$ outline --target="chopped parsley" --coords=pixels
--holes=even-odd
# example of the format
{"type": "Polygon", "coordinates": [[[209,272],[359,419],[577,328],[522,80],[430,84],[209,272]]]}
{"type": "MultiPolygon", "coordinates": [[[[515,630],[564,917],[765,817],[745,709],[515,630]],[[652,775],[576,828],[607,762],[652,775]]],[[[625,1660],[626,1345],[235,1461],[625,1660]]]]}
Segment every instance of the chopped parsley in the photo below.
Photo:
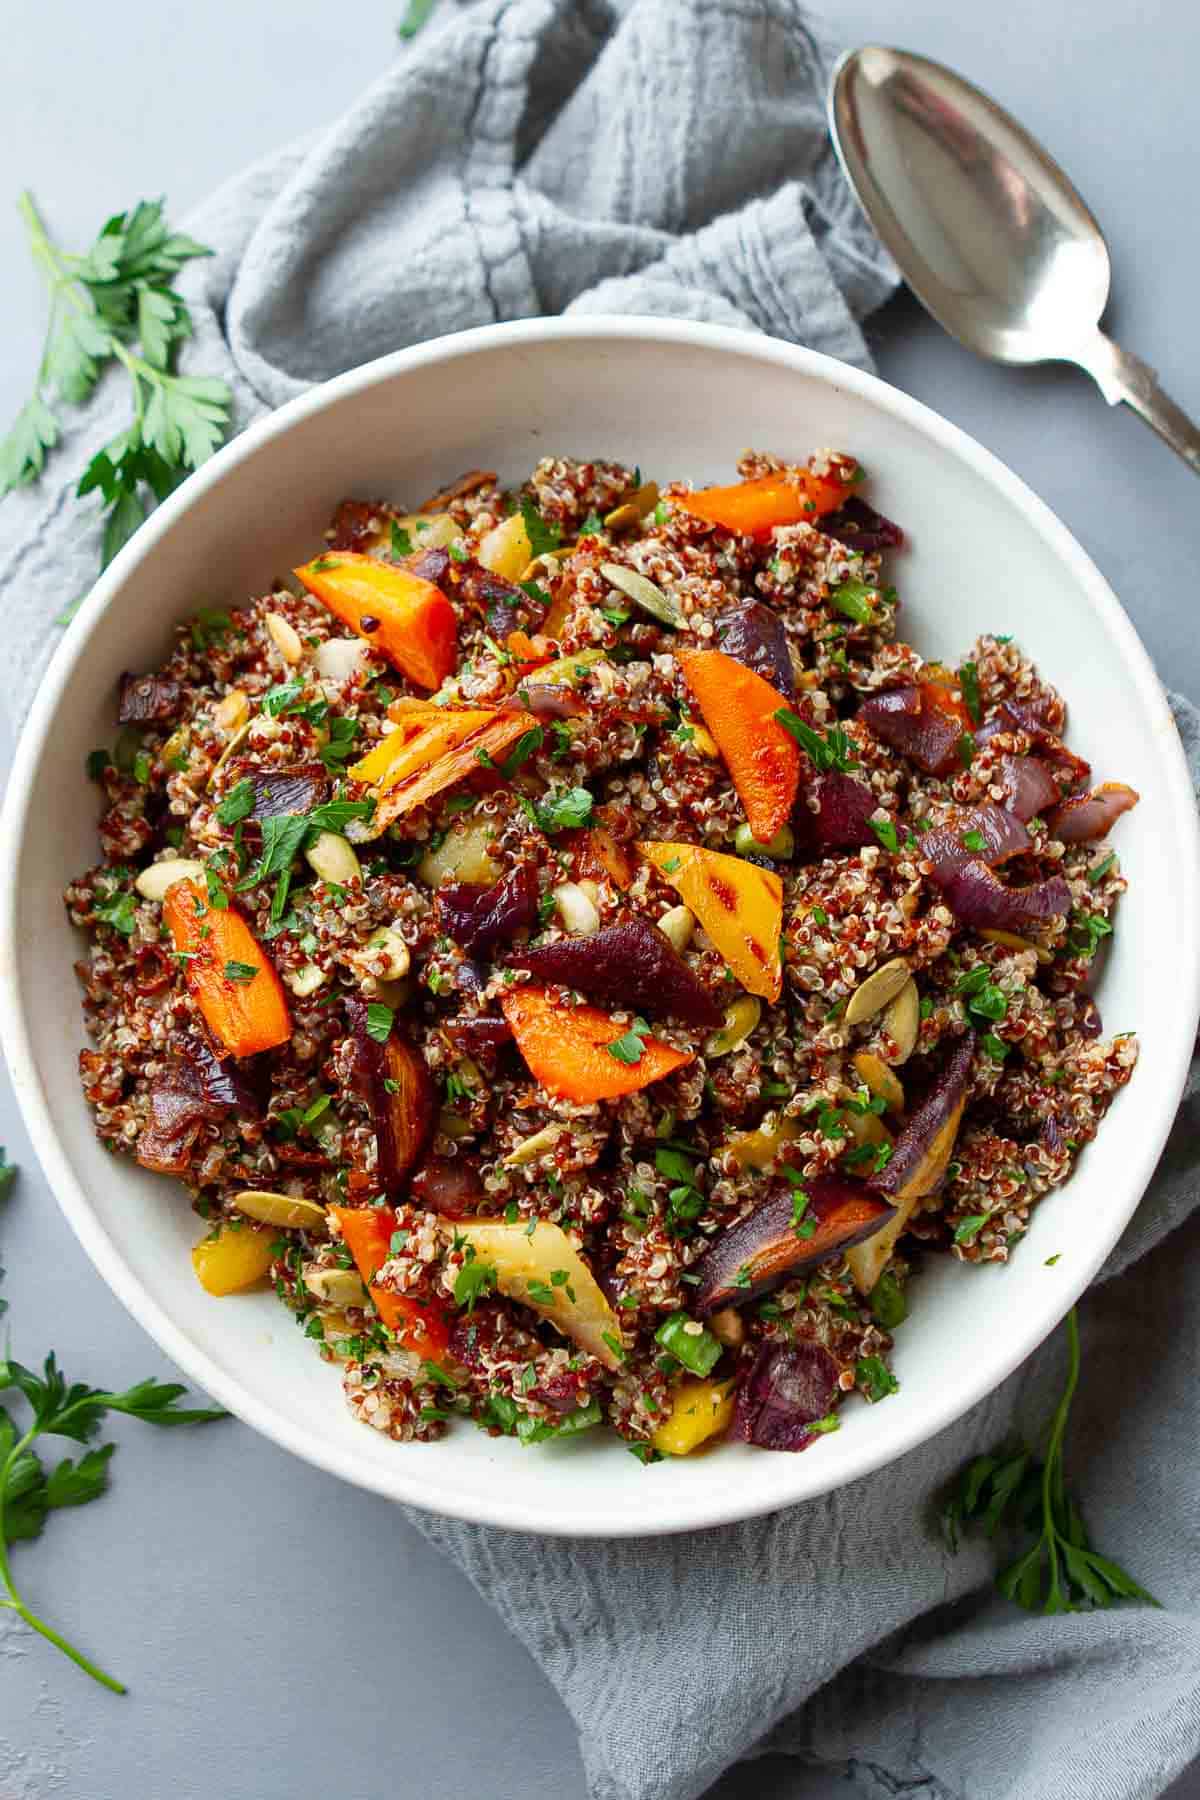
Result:
{"type": "Polygon", "coordinates": [[[872,818],[867,821],[883,848],[891,852],[896,852],[899,848],[899,838],[897,826],[891,818],[880,820],[872,818]]]}
{"type": "Polygon", "coordinates": [[[561,530],[557,523],[547,522],[534,502],[526,497],[521,503],[521,514],[530,546],[531,560],[535,560],[541,556],[556,551],[561,539],[561,530]]]}
{"type": "Polygon", "coordinates": [[[830,604],[854,622],[864,626],[873,624],[876,617],[875,605],[876,590],[862,580],[848,579],[832,590],[829,596],[830,604]]]}
{"type": "Polygon", "coordinates": [[[591,793],[583,786],[554,792],[534,806],[535,822],[548,836],[559,831],[583,826],[590,818],[593,802],[591,793]]]}
{"type": "Polygon", "coordinates": [[[634,1022],[630,1030],[606,1046],[607,1053],[621,1064],[634,1065],[640,1062],[645,1050],[644,1038],[649,1031],[649,1024],[639,1016],[634,1022]]]}
{"type": "Polygon", "coordinates": [[[391,1034],[394,1021],[394,1010],[380,1002],[372,1002],[368,1004],[366,1027],[368,1036],[380,1044],[386,1044],[391,1034]]]}
{"type": "Polygon", "coordinates": [[[973,724],[978,726],[982,717],[982,710],[977,667],[973,661],[967,661],[961,667],[959,673],[959,681],[964,703],[973,724]]]}
{"type": "Polygon", "coordinates": [[[240,984],[251,982],[259,971],[259,966],[246,963],[232,958],[225,963],[223,973],[226,980],[240,984]]]}
{"type": "Polygon", "coordinates": [[[986,850],[986,841],[982,832],[977,829],[972,829],[963,833],[961,839],[963,847],[975,853],[980,853],[986,850]]]}
{"type": "Polygon", "coordinates": [[[845,730],[837,726],[827,728],[823,736],[791,709],[782,706],[772,716],[804,749],[813,765],[817,770],[845,772],[860,766],[853,754],[854,745],[845,730]]]}
{"type": "Polygon", "coordinates": [[[248,817],[252,811],[255,803],[255,790],[252,782],[248,777],[240,780],[227,794],[215,810],[217,820],[223,824],[232,826],[248,817]]]}
{"type": "Polygon", "coordinates": [[[858,1359],[855,1369],[856,1382],[863,1390],[867,1398],[872,1404],[899,1391],[899,1383],[888,1367],[878,1355],[872,1355],[858,1359]]]}

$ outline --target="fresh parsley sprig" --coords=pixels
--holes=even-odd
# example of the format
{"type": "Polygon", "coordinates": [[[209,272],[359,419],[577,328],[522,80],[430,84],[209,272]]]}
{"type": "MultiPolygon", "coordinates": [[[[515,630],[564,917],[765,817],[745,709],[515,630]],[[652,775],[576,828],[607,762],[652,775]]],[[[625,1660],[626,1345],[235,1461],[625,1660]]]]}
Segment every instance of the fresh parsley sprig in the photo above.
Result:
{"type": "Polygon", "coordinates": [[[1075,1309],[1067,1315],[1068,1371],[1064,1390],[1050,1424],[1044,1460],[1039,1462],[1027,1449],[1006,1450],[973,1459],[960,1474],[945,1497],[939,1517],[949,1549],[957,1551],[962,1530],[975,1523],[990,1537],[1004,1524],[1034,1532],[1034,1542],[996,1576],[998,1591],[1026,1610],[1051,1614],[1107,1608],[1119,1599],[1135,1599],[1157,1607],[1156,1599],[1121,1567],[1092,1548],[1080,1511],[1065,1486],[1062,1449],[1067,1421],[1080,1373],[1080,1346],[1075,1309]]]}
{"type": "Polygon", "coordinates": [[[53,243],[28,191],[18,201],[32,256],[47,279],[50,303],[46,336],[31,395],[0,445],[0,496],[38,479],[61,434],[59,408],[84,404],[105,369],[115,363],[124,367],[132,386],[133,422],[92,459],[79,482],[78,494],[100,493],[105,517],[100,568],[105,568],[145,519],[152,505],[166,497],[190,469],[198,468],[222,442],[229,425],[231,394],[219,378],[180,375],[173,369],[177,345],[193,331],[189,309],[172,284],[185,263],[213,252],[167,225],[162,201],[145,202],[109,218],[85,255],[68,254],[53,243]]]}
{"type": "Polygon", "coordinates": [[[108,1487],[108,1465],[116,1447],[112,1442],[87,1449],[77,1462],[68,1457],[47,1470],[33,1447],[39,1436],[58,1436],[87,1446],[108,1413],[116,1412],[159,1426],[194,1424],[227,1416],[220,1408],[183,1408],[177,1404],[187,1391],[179,1384],[145,1380],[120,1393],[67,1382],[51,1353],[39,1375],[10,1359],[0,1360],[0,1388],[21,1395],[32,1412],[32,1420],[22,1432],[5,1406],[0,1412],[0,1606],[15,1613],[98,1682],[116,1693],[125,1693],[125,1686],[84,1654],[30,1608],[18,1590],[11,1571],[10,1550],[15,1543],[39,1538],[51,1513],[65,1507],[85,1504],[101,1496],[108,1487]]]}

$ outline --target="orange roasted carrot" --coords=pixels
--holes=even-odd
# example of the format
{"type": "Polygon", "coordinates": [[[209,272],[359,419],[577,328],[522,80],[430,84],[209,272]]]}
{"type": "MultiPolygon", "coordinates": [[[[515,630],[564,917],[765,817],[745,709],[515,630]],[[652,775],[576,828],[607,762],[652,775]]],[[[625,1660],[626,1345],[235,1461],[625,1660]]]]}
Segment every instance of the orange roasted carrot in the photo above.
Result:
{"type": "Polygon", "coordinates": [[[635,847],[676,889],[684,903],[691,909],[744,989],[771,1001],[778,1000],[782,987],[782,968],[779,943],[782,923],[782,882],[778,874],[743,859],[680,842],[639,841],[635,847]]]}
{"type": "Polygon", "coordinates": [[[761,843],[769,842],[789,819],[799,787],[801,762],[798,744],[776,721],[774,715],[788,700],[758,674],[721,650],[680,652],[677,660],[729,771],[754,837],[761,843]]]}
{"type": "Polygon", "coordinates": [[[728,486],[712,487],[688,494],[673,495],[671,502],[698,517],[744,535],[766,537],[775,526],[809,521],[844,504],[853,492],[853,485],[831,474],[818,475],[808,471],[792,471],[759,477],[728,486]]]}
{"type": "Polygon", "coordinates": [[[336,1217],[340,1231],[385,1326],[396,1334],[403,1347],[422,1357],[437,1360],[444,1354],[448,1344],[449,1328],[443,1311],[412,1296],[398,1295],[374,1284],[374,1278],[391,1253],[391,1239],[396,1227],[396,1215],[391,1207],[350,1207],[331,1205],[328,1210],[336,1217]]]}
{"type": "Polygon", "coordinates": [[[289,1041],[292,1025],[282,985],[267,955],[242,915],[232,904],[223,909],[211,907],[201,887],[193,880],[182,880],[168,889],[162,911],[176,951],[186,956],[185,975],[187,986],[213,1034],[233,1056],[248,1056],[289,1041]]]}
{"type": "Polygon", "coordinates": [[[551,1094],[582,1104],[621,1097],[644,1088],[694,1060],[693,1054],[676,1050],[652,1037],[633,1034],[598,1008],[560,1004],[544,986],[531,984],[515,986],[501,997],[501,1006],[520,1052],[532,1074],[551,1094]],[[611,1053],[610,1046],[621,1043],[629,1061],[611,1053]],[[637,1036],[637,1047],[628,1040],[637,1036]]]}
{"type": "Polygon", "coordinates": [[[494,714],[486,726],[432,762],[401,779],[387,780],[372,819],[372,826],[382,830],[398,818],[424,804],[448,787],[502,760],[504,752],[529,729],[529,715],[524,712],[494,714]]]}
{"type": "Polygon", "coordinates": [[[422,687],[435,690],[454,669],[457,651],[457,618],[453,607],[440,588],[406,570],[363,553],[333,551],[293,571],[308,590],[340,620],[371,645],[381,650],[398,670],[422,687]]]}

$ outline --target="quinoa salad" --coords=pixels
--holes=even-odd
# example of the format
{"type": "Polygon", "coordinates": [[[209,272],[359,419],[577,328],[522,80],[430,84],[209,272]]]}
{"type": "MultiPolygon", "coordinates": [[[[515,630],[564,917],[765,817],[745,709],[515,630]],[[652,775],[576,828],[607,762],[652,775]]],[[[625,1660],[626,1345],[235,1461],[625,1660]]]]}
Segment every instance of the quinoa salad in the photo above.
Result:
{"type": "Polygon", "coordinates": [[[354,1416],[399,1441],[476,1427],[532,1445],[608,1426],[647,1464],[731,1439],[794,1453],[837,1429],[849,1396],[874,1406],[895,1393],[893,1336],[922,1302],[921,1263],[943,1254],[969,1265],[1007,1261],[1043,1196],[1066,1179],[1138,1059],[1132,1034],[1106,1038],[1089,986],[1125,885],[1107,833],[1138,795],[1093,773],[1066,742],[1066,704],[997,623],[956,666],[924,659],[900,634],[901,530],[868,503],[854,458],[827,450],[799,463],[747,452],[731,485],[698,489],[613,462],[545,458],[517,488],[472,470],[416,508],[347,499],[313,559],[240,610],[202,612],[181,628],[162,667],[122,678],[114,747],[91,754],[103,860],[66,889],[69,916],[84,934],[82,1084],[104,1146],[170,1178],[160,1201],[198,1214],[195,1275],[213,1297],[270,1286],[341,1380],[354,1416]]]}

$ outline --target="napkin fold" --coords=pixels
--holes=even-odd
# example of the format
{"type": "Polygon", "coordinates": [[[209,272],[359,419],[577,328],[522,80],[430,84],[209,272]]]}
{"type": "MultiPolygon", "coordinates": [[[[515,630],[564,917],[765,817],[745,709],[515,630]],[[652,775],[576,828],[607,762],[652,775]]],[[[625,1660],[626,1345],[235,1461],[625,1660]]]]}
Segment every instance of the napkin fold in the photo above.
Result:
{"type": "MultiPolygon", "coordinates": [[[[1070,1453],[1097,1541],[1136,1572],[1165,1605],[1049,1620],[1025,1617],[990,1593],[991,1550],[974,1540],[950,1560],[929,1525],[930,1496],[967,1456],[1015,1429],[1035,1434],[1061,1377],[1061,1345],[1053,1340],[965,1419],[879,1475],[779,1515],[679,1538],[568,1544],[411,1513],[413,1524],[459,1564],[544,1668],[576,1720],[593,1800],[692,1800],[741,1755],[783,1750],[795,1758],[795,1794],[1030,1800],[1156,1795],[1200,1747],[1200,1587],[1194,1446],[1200,1435],[1197,1330],[1200,1220],[1183,1223],[1199,1197],[1200,1102],[1194,1070],[1177,1126],[1144,1205],[1082,1309],[1086,1369],[1070,1453]]],[[[792,0],[484,0],[459,8],[444,1],[433,23],[341,120],[266,158],[221,189],[185,225],[217,253],[182,276],[197,326],[183,366],[230,382],[238,426],[349,366],[447,331],[550,311],[657,314],[752,327],[869,367],[860,321],[892,291],[897,276],[843,186],[824,130],[823,99],[830,56],[819,30],[792,0]]],[[[14,715],[22,712],[54,643],[53,616],[95,578],[100,534],[72,493],[85,461],[125,422],[125,387],[108,380],[69,428],[42,481],[0,508],[0,584],[7,606],[0,684],[14,715]]],[[[1185,701],[1173,702],[1199,779],[1200,721],[1185,701]]]]}

